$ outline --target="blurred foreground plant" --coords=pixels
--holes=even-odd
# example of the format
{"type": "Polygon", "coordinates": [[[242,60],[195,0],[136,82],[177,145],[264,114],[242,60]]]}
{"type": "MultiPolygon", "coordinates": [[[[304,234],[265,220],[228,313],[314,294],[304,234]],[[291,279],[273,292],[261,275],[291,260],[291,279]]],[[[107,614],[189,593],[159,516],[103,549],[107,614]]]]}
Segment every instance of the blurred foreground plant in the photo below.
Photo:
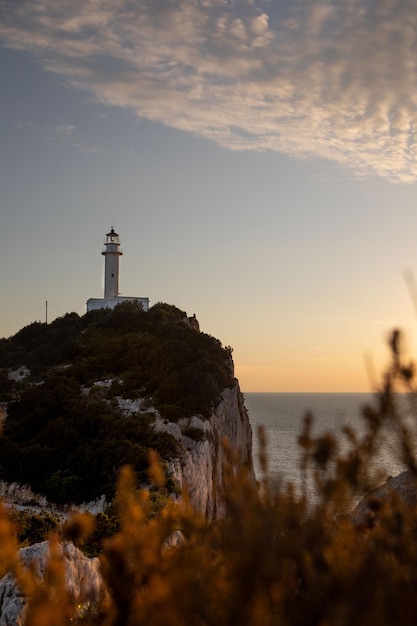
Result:
{"type": "MultiPolygon", "coordinates": [[[[417,621],[417,513],[415,504],[406,502],[395,493],[387,493],[385,498],[371,498],[368,505],[371,514],[356,522],[350,513],[359,494],[368,489],[379,476],[373,461],[390,432],[396,436],[396,450],[415,484],[416,474],[416,421],[413,366],[403,362],[399,333],[394,332],[391,338],[392,361],[373,404],[363,408],[364,428],[360,434],[346,427],[344,445],[331,434],[313,436],[313,418],[307,415],[299,440],[303,452],[301,469],[305,477],[304,489],[298,494],[290,484],[272,488],[268,479],[264,444],[261,452],[264,474],[259,488],[253,484],[248,467],[236,474],[233,451],[229,449],[225,494],[228,514],[226,519],[209,524],[192,510],[185,493],[180,501],[169,499],[158,516],[152,515],[152,504],[149,492],[135,490],[132,472],[126,467],[119,478],[117,503],[120,514],[120,531],[104,541],[101,559],[105,593],[98,609],[78,619],[65,588],[60,561],[53,540],[50,570],[45,582],[37,581],[33,573],[22,570],[16,555],[16,541],[10,524],[4,516],[0,521],[0,560],[4,571],[12,569],[29,599],[26,621],[28,625],[60,626],[72,622],[109,626],[288,626],[314,625],[323,626],[414,625],[417,621]],[[316,497],[311,501],[306,485],[309,480],[314,482],[316,497]],[[406,390],[407,402],[395,392],[406,390]]],[[[151,455],[150,474],[155,490],[163,489],[164,476],[156,457],[151,455]]]]}

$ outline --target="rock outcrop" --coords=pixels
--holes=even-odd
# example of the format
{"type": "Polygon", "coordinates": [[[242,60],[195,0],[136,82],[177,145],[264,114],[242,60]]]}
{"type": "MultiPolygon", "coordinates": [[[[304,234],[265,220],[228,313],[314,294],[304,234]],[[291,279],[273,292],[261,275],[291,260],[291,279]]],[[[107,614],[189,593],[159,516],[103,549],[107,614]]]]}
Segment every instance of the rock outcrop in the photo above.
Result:
{"type": "Polygon", "coordinates": [[[404,471],[394,477],[388,477],[385,483],[372,491],[358,503],[351,516],[354,523],[372,525],[377,522],[381,505],[388,501],[393,496],[398,497],[402,504],[408,507],[415,507],[417,504],[417,483],[416,478],[412,472],[408,471],[404,471]]]}
{"type": "MultiPolygon", "coordinates": [[[[102,580],[99,568],[99,562],[98,558],[91,559],[87,557],[70,542],[64,542],[60,547],[65,566],[66,586],[73,600],[78,605],[80,612],[85,607],[98,604],[102,588],[102,580]]],[[[8,573],[0,581],[0,626],[21,626],[24,622],[24,611],[26,600],[18,586],[13,575],[8,573]]],[[[49,553],[49,542],[41,542],[19,550],[19,558],[25,567],[34,567],[36,573],[42,580],[45,574],[49,553]]]]}
{"type": "Polygon", "coordinates": [[[155,430],[168,432],[177,439],[183,451],[180,457],[170,462],[170,469],[173,477],[181,489],[186,489],[195,510],[203,515],[209,520],[220,518],[226,514],[222,494],[224,486],[224,464],[227,458],[222,441],[227,440],[236,456],[236,469],[247,466],[254,482],[255,478],[252,461],[252,430],[237,380],[234,386],[223,391],[220,402],[207,420],[197,416],[187,419],[181,419],[176,422],[170,422],[157,415],[155,425],[155,430]]]}

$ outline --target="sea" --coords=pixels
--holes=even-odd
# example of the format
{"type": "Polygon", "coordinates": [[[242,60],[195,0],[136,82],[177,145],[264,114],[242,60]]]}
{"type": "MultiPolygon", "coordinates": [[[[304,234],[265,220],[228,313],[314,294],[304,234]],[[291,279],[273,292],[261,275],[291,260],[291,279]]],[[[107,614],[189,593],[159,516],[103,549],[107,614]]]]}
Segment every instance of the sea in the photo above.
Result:
{"type": "MultiPolygon", "coordinates": [[[[301,485],[300,458],[301,449],[297,442],[306,412],[311,411],[314,416],[313,435],[331,431],[342,441],[342,430],[344,426],[350,425],[360,433],[364,431],[364,422],[361,409],[367,404],[373,404],[373,395],[369,393],[244,393],[245,402],[253,432],[253,455],[255,474],[258,479],[262,476],[259,460],[258,426],[263,426],[267,438],[268,477],[274,481],[291,482],[297,490],[301,485]]],[[[393,453],[385,452],[378,461],[381,472],[381,479],[401,472],[405,468],[393,453]]]]}

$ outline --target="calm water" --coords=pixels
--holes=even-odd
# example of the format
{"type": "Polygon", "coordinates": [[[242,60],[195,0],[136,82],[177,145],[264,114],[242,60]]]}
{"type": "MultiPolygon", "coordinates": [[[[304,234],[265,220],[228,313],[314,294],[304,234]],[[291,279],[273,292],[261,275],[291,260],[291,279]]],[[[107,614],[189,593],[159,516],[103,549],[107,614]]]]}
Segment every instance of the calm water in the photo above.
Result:
{"type": "MultiPolygon", "coordinates": [[[[269,475],[274,478],[279,477],[287,482],[292,481],[295,485],[299,485],[300,477],[299,466],[300,450],[297,444],[297,437],[300,432],[303,418],[307,410],[311,410],[315,418],[314,433],[328,431],[339,432],[344,425],[351,425],[360,430],[363,423],[361,416],[361,408],[364,404],[372,402],[372,395],[365,393],[245,393],[245,403],[248,410],[254,436],[253,452],[255,469],[255,473],[260,477],[258,453],[257,426],[263,424],[267,437],[267,448],[269,463],[269,475]]],[[[391,458],[384,458],[383,463],[386,468],[386,475],[399,473],[403,468],[391,458]]]]}

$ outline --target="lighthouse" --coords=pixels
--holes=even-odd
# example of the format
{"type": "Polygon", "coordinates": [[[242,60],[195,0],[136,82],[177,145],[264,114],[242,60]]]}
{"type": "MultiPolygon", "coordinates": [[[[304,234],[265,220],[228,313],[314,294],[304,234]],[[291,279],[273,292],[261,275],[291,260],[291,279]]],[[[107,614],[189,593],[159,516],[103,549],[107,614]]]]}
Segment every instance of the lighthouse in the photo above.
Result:
{"type": "Polygon", "coordinates": [[[123,254],[120,247],[120,240],[119,236],[112,227],[110,232],[106,234],[102,253],[105,257],[105,271],[104,294],[104,299],[115,298],[119,296],[119,257],[123,254]]]}
{"type": "Polygon", "coordinates": [[[119,259],[123,254],[119,234],[115,232],[113,226],[110,231],[105,236],[102,254],[105,258],[104,287],[104,298],[88,298],[86,305],[88,311],[104,308],[109,308],[113,309],[116,305],[126,301],[131,301],[139,303],[145,312],[149,310],[149,299],[145,297],[133,296],[123,296],[119,295],[119,259]]]}

